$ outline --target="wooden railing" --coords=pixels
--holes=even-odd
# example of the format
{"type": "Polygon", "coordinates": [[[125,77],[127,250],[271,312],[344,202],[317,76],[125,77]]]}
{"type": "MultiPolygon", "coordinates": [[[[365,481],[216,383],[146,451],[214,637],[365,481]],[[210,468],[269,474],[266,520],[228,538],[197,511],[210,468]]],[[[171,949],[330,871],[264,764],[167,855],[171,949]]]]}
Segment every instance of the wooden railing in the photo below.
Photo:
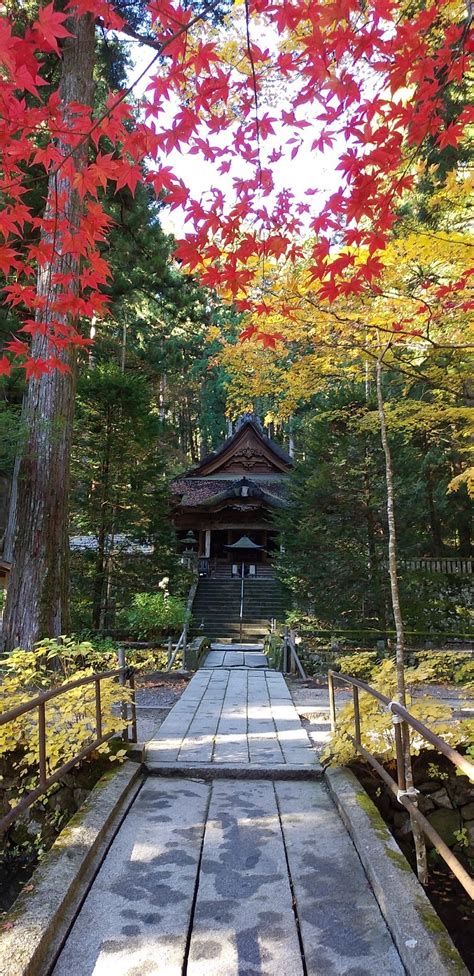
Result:
{"type": "Polygon", "coordinates": [[[190,618],[192,613],[192,609],[198,586],[199,578],[197,575],[190,587],[187,600],[186,611],[186,617],[182,632],[174,648],[168,656],[168,661],[166,671],[170,671],[174,663],[179,652],[182,652],[183,663],[183,667],[186,668],[186,650],[188,638],[190,618]]]}
{"type": "Polygon", "coordinates": [[[280,637],[273,631],[264,639],[264,650],[271,666],[283,673],[299,674],[301,678],[305,679],[306,675],[296,649],[296,636],[294,631],[286,627],[282,636],[280,637]]]}
{"type": "Polygon", "coordinates": [[[294,630],[285,628],[283,658],[283,665],[282,669],[284,673],[289,673],[293,674],[298,673],[302,679],[306,679],[306,674],[297,652],[296,647],[296,635],[294,630]]]}
{"type": "Polygon", "coordinates": [[[474,898],[474,880],[466,870],[418,807],[416,801],[417,791],[412,788],[407,789],[405,774],[405,765],[404,744],[409,741],[409,727],[413,728],[423,738],[439,751],[474,783],[474,764],[438,736],[412,715],[399,703],[390,699],[364,682],[351,676],[329,670],[328,675],[330,716],[332,733],[337,729],[337,716],[335,704],[334,681],[336,680],[352,686],[354,713],[354,735],[350,737],[357,751],[376,771],[408,813],[418,824],[471,898],[474,898]],[[383,704],[389,711],[392,717],[397,763],[397,783],[384,767],[361,743],[362,734],[359,701],[359,690],[371,695],[383,704]]]}
{"type": "MultiPolygon", "coordinates": [[[[128,680],[131,693],[131,741],[137,742],[137,734],[133,668],[123,668],[98,673],[68,683],[44,692],[22,704],[0,714],[0,727],[33,710],[38,709],[38,752],[39,782],[37,787],[22,798],[0,821],[0,832],[5,831],[18,817],[26,809],[30,806],[67,772],[101,745],[117,734],[118,728],[103,734],[103,719],[101,693],[101,682],[107,679],[117,678],[122,685],[128,680]],[[47,747],[46,704],[52,700],[59,698],[73,689],[93,683],[95,687],[95,736],[80,752],[49,775],[47,769],[47,747]]],[[[125,707],[125,715],[123,709],[121,721],[127,720],[125,707]]]]}
{"type": "Polygon", "coordinates": [[[474,560],[469,558],[457,557],[419,557],[421,558],[404,559],[400,559],[400,564],[403,569],[419,570],[430,573],[456,574],[469,575],[473,574],[474,560]]]}

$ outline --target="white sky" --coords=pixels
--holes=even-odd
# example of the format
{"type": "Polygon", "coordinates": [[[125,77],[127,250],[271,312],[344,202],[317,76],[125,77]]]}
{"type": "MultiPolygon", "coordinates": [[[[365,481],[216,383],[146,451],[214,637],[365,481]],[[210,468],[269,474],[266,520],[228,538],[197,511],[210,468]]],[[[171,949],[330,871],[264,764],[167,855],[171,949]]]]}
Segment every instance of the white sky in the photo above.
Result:
{"type": "MultiPolygon", "coordinates": [[[[275,193],[288,188],[295,196],[295,201],[311,205],[312,212],[319,212],[323,200],[339,187],[342,175],[335,170],[341,153],[348,145],[341,140],[331,149],[326,148],[323,154],[310,148],[313,141],[320,134],[322,123],[314,121],[310,127],[298,130],[304,142],[294,160],[290,158],[292,146],[285,146],[285,154],[280,161],[270,164],[275,184],[275,193]],[[304,190],[309,186],[318,187],[318,193],[311,197],[305,196],[304,190]],[[316,179],[314,172],[316,166],[317,170],[316,179]]],[[[229,200],[235,198],[232,181],[237,172],[235,160],[230,173],[220,174],[217,169],[220,160],[214,163],[205,160],[203,156],[175,150],[162,160],[164,165],[170,166],[177,177],[181,179],[190,190],[192,197],[199,200],[207,194],[211,187],[218,187],[229,200]]],[[[185,216],[181,207],[173,210],[162,209],[160,219],[164,230],[180,237],[186,231],[185,216]]],[[[146,67],[153,55],[151,49],[138,46],[132,52],[136,65],[129,75],[129,85],[146,67]]],[[[276,135],[266,140],[262,145],[263,153],[269,152],[294,133],[279,123],[274,126],[276,135]]],[[[158,120],[161,127],[171,121],[178,104],[176,100],[166,101],[158,120]]],[[[145,96],[152,72],[148,72],[133,91],[137,97],[145,96]]],[[[251,172],[249,165],[240,160],[238,175],[242,177],[251,172]]],[[[224,145],[221,138],[213,135],[210,140],[213,145],[224,145]]],[[[291,109],[291,101],[287,100],[287,105],[278,105],[275,115],[283,108],[291,109]]],[[[264,105],[261,110],[273,115],[272,108],[264,105]]],[[[231,136],[228,131],[223,138],[229,140],[231,136]]],[[[261,165],[267,165],[264,154],[261,165]]],[[[271,198],[265,201],[271,205],[271,198]]],[[[264,43],[261,37],[259,43],[264,43]]]]}

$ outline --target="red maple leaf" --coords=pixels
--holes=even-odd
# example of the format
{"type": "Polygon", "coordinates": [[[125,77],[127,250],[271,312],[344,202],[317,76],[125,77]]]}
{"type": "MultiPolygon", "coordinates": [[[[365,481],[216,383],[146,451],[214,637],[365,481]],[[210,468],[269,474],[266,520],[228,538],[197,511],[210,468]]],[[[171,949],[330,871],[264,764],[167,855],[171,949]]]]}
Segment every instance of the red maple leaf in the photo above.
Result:
{"type": "Polygon", "coordinates": [[[0,268],[5,275],[9,273],[11,267],[16,267],[16,259],[18,256],[18,252],[7,246],[0,246],[0,268]]]}
{"type": "Polygon", "coordinates": [[[38,357],[29,359],[21,366],[25,370],[26,379],[35,379],[39,378],[46,373],[50,372],[51,368],[49,360],[38,357]]]}
{"type": "Polygon", "coordinates": [[[262,342],[263,347],[266,348],[275,349],[277,341],[284,341],[285,339],[284,335],[278,332],[272,333],[259,332],[256,336],[257,340],[262,342]]]}
{"type": "Polygon", "coordinates": [[[33,28],[46,44],[47,48],[58,54],[60,53],[57,41],[57,39],[71,37],[71,33],[63,26],[63,22],[68,19],[67,15],[54,11],[54,3],[52,2],[46,6],[39,9],[38,18],[33,24],[33,28]]]}
{"type": "Polygon", "coordinates": [[[5,349],[11,352],[16,356],[28,355],[29,351],[29,347],[28,344],[18,339],[14,339],[5,344],[5,349]]]}
{"type": "Polygon", "coordinates": [[[257,331],[257,326],[253,325],[250,325],[240,332],[239,338],[241,342],[249,341],[253,337],[257,331]]]}

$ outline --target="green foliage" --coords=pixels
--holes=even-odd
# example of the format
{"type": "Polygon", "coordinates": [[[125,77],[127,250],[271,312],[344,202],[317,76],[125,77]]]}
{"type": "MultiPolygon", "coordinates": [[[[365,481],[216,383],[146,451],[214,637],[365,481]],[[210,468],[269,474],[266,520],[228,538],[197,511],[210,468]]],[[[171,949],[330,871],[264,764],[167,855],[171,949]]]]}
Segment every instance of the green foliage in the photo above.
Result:
{"type": "Polygon", "coordinates": [[[458,667],[454,673],[454,680],[456,682],[469,687],[474,692],[474,659],[471,653],[470,659],[466,660],[458,667]]]}
{"type": "MultiPolygon", "coordinates": [[[[312,614],[316,629],[383,632],[393,629],[387,561],[387,529],[384,468],[371,378],[365,385],[354,381],[332,381],[325,391],[315,394],[298,416],[297,465],[290,479],[290,508],[279,517],[284,551],[279,560],[280,575],[294,592],[300,612],[312,614]]],[[[446,493],[454,471],[460,470],[467,439],[467,410],[461,397],[438,397],[420,382],[403,383],[399,375],[386,371],[384,378],[388,429],[393,454],[401,604],[406,630],[428,633],[468,633],[473,613],[467,577],[410,570],[403,563],[413,558],[470,555],[470,505],[465,488],[455,496],[446,493]]]]}
{"type": "MultiPolygon", "coordinates": [[[[471,730],[466,722],[453,721],[451,708],[438,700],[425,695],[421,697],[412,698],[411,689],[425,680],[422,673],[415,668],[406,670],[406,678],[408,691],[407,706],[412,715],[425,724],[453,746],[468,745],[471,741],[471,730]]],[[[385,762],[396,758],[392,716],[384,705],[367,693],[359,692],[359,701],[362,745],[380,760],[385,762]]],[[[347,764],[358,755],[350,738],[354,733],[354,711],[352,701],[338,710],[336,731],[322,755],[323,762],[337,764],[347,764]]],[[[396,674],[394,662],[390,660],[384,660],[372,673],[370,685],[392,699],[396,694],[396,674]]],[[[411,732],[411,752],[416,755],[423,749],[433,748],[417,733],[411,732]]]]}
{"type": "Polygon", "coordinates": [[[117,615],[130,605],[133,594],[144,589],[153,590],[164,574],[173,579],[173,593],[178,592],[182,576],[169,516],[169,481],[174,474],[198,460],[201,450],[214,448],[225,432],[225,374],[216,357],[221,343],[209,331],[214,320],[225,319],[216,297],[201,288],[172,261],[175,240],[160,225],[160,209],[149,189],[139,184],[134,198],[125,187],[107,202],[113,222],[109,252],[113,273],[110,285],[111,315],[99,325],[87,368],[80,374],[72,455],[72,497],[71,520],[74,534],[94,536],[97,548],[71,553],[71,618],[73,630],[117,631],[117,615]],[[152,549],[144,556],[136,548],[143,542],[152,549]],[[116,541],[118,536],[135,546],[135,551],[116,541]]]}
{"type": "Polygon", "coordinates": [[[384,626],[387,589],[382,564],[385,554],[383,475],[382,457],[377,437],[370,433],[355,431],[350,424],[352,416],[365,409],[363,388],[357,389],[352,385],[318,397],[318,412],[306,417],[300,436],[300,446],[305,456],[296,466],[290,480],[290,508],[279,518],[285,551],[279,562],[282,579],[297,593],[299,605],[309,604],[323,627],[384,626]]]}
{"type": "MultiPolygon", "coordinates": [[[[125,647],[125,655],[126,665],[132,667],[137,672],[147,672],[167,669],[168,660],[168,648],[167,644],[144,648],[130,647],[125,647]]],[[[83,642],[83,646],[90,646],[91,651],[86,653],[86,660],[88,664],[93,664],[97,670],[115,669],[118,665],[118,654],[119,644],[114,640],[107,637],[101,638],[91,632],[83,642]]],[[[176,669],[181,665],[178,659],[172,669],[176,669]]]]}
{"type": "Polygon", "coordinates": [[[274,668],[278,671],[281,667],[283,654],[281,637],[277,634],[267,634],[264,639],[264,653],[266,654],[270,667],[274,668]]]}
{"type": "Polygon", "coordinates": [[[183,628],[186,618],[186,603],[180,598],[169,594],[165,591],[161,590],[154,593],[135,593],[132,605],[125,615],[129,630],[136,638],[152,640],[166,635],[175,633],[183,628]]]}
{"type": "Polygon", "coordinates": [[[471,581],[461,575],[448,575],[425,573],[419,570],[408,570],[401,566],[400,571],[400,593],[405,619],[409,628],[413,627],[417,630],[430,633],[450,635],[464,633],[468,635],[473,633],[473,613],[471,581]]]}

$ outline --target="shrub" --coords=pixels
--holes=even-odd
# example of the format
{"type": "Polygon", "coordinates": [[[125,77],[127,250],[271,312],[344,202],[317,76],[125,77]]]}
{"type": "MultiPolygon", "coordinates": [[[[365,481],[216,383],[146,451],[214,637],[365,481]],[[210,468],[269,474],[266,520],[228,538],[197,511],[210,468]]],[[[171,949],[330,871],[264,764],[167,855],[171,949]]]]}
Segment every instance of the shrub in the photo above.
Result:
{"type": "MultiPolygon", "coordinates": [[[[429,727],[435,726],[436,733],[453,745],[469,742],[471,730],[468,723],[452,722],[452,709],[438,700],[428,696],[411,700],[410,688],[426,679],[417,673],[418,669],[406,669],[407,693],[407,707],[414,716],[429,727]]],[[[396,757],[392,718],[391,714],[383,704],[367,693],[359,691],[359,701],[362,745],[382,761],[392,760],[396,757]]],[[[321,757],[324,763],[344,764],[353,760],[358,755],[350,738],[354,733],[354,714],[353,703],[349,702],[338,711],[336,731],[321,757]]],[[[396,674],[394,660],[384,660],[372,672],[370,685],[392,699],[396,694],[396,674]]],[[[432,748],[422,737],[412,731],[411,736],[411,754],[417,754],[423,749],[432,748]]]]}
{"type": "MultiPolygon", "coordinates": [[[[30,651],[16,649],[3,660],[1,665],[3,673],[0,685],[0,712],[13,708],[35,697],[41,691],[58,687],[73,680],[89,676],[104,667],[93,667],[91,661],[96,653],[89,642],[77,642],[72,638],[63,637],[57,640],[42,640],[30,651]]],[[[93,683],[70,690],[46,704],[47,770],[49,774],[75,756],[89,743],[95,739],[95,688],[93,683]]],[[[37,784],[38,764],[38,711],[35,709],[0,727],[0,757],[10,754],[17,777],[17,785],[9,797],[10,802],[16,802],[17,796],[37,784]]],[[[128,691],[111,678],[101,682],[102,724],[103,734],[123,729],[126,723],[121,719],[117,705],[128,697],[128,691]]],[[[105,743],[98,747],[97,752],[111,753],[109,744],[105,743]]],[[[124,752],[115,753],[111,758],[122,757],[124,752]]]]}
{"type": "Polygon", "coordinates": [[[427,681],[458,681],[471,680],[474,676],[474,660],[471,652],[440,651],[419,651],[414,654],[414,659],[416,666],[416,682],[427,681]]]}
{"type": "Polygon", "coordinates": [[[166,591],[160,591],[153,593],[138,593],[134,595],[132,606],[126,613],[127,623],[132,633],[138,638],[155,640],[167,634],[176,633],[183,628],[186,618],[186,604],[181,598],[169,595],[166,591]]]}
{"type": "Polygon", "coordinates": [[[454,672],[454,678],[455,682],[474,687],[474,656],[471,654],[469,658],[462,663],[454,672]]]}
{"type": "Polygon", "coordinates": [[[361,651],[356,653],[339,655],[336,659],[336,663],[337,669],[347,674],[360,679],[368,681],[372,676],[374,669],[377,665],[377,651],[361,651]]]}

